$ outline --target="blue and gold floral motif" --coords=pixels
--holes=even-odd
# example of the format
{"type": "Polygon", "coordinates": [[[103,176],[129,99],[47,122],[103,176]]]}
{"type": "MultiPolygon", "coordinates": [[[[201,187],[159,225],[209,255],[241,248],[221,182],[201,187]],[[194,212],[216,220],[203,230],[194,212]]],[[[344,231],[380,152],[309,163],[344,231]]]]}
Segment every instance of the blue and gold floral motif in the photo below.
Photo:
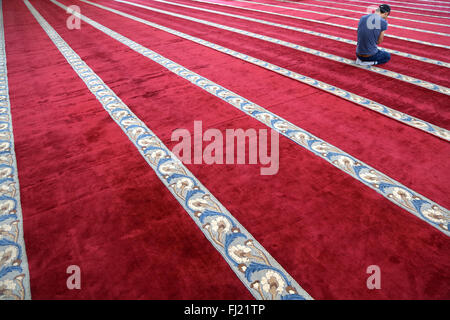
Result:
{"type": "Polygon", "coordinates": [[[28,266],[25,251],[22,227],[22,217],[20,204],[19,187],[13,137],[8,86],[3,18],[2,2],[0,1],[0,117],[0,300],[21,300],[30,298],[28,266]]]}
{"type": "MultiPolygon", "coordinates": [[[[351,10],[347,8],[339,8],[326,6],[322,5],[312,4],[311,3],[305,4],[300,2],[296,2],[285,0],[275,0],[277,1],[287,3],[292,3],[298,5],[305,5],[317,7],[322,8],[337,10],[356,13],[364,15],[365,14],[367,14],[367,7],[363,6],[359,7],[363,7],[365,11],[361,11],[351,10]]],[[[421,23],[424,24],[437,25],[439,26],[450,27],[450,25],[428,21],[420,20],[418,20],[407,18],[395,16],[394,19],[421,23]]],[[[424,10],[420,14],[418,13],[399,11],[397,6],[395,12],[398,13],[407,13],[411,15],[420,15],[425,16],[442,18],[442,16],[435,16],[431,15],[423,14],[424,10]]],[[[323,2],[330,2],[328,1],[320,0],[316,0],[316,1],[323,2]]],[[[291,7],[285,7],[288,8],[293,8],[291,7]]],[[[357,6],[359,5],[354,5],[357,6]]]]}
{"type": "MultiPolygon", "coordinates": [[[[351,30],[357,31],[355,27],[333,23],[328,21],[312,19],[304,17],[289,15],[283,13],[279,13],[251,8],[247,7],[236,6],[228,4],[215,2],[214,5],[236,8],[243,10],[264,13],[295,19],[312,22],[318,23],[331,26],[351,30]]],[[[425,45],[450,49],[450,46],[443,45],[425,41],[418,40],[400,36],[391,35],[386,36],[389,37],[417,43],[423,44],[425,45]]],[[[192,1],[211,3],[206,1],[200,0],[194,0],[192,1]]],[[[409,29],[419,31],[423,31],[425,30],[414,28],[409,29]]],[[[114,0],[120,2],[124,2],[121,0],[114,0]]]]}
{"type": "MultiPolygon", "coordinates": [[[[354,60],[349,59],[313,49],[302,46],[297,44],[282,40],[263,35],[240,29],[188,16],[163,10],[155,8],[134,3],[126,2],[131,5],[172,16],[218,28],[269,42],[284,46],[297,50],[325,58],[331,60],[350,65],[360,68],[399,80],[447,95],[450,95],[450,88],[442,86],[408,76],[392,71],[373,66],[360,66],[355,64],[354,60]]],[[[82,1],[100,7],[107,8],[96,4],[86,0],[80,0],[82,1]]],[[[125,2],[121,0],[115,0],[121,2],[125,2]]],[[[114,10],[116,13],[120,11],[114,10]]]]}
{"type": "MultiPolygon", "coordinates": [[[[395,120],[424,131],[434,135],[445,140],[450,141],[450,132],[447,130],[395,110],[374,101],[325,83],[255,58],[204,40],[183,33],[116,10],[85,0],[80,0],[82,1],[111,12],[124,16],[128,18],[186,39],[216,50],[283,75],[290,78],[317,88],[350,101],[361,106],[382,114],[395,120]]],[[[188,71],[180,71],[184,68],[175,66],[171,71],[189,80],[197,85],[202,86],[202,82],[196,82],[202,78],[197,75],[193,75],[188,71]]],[[[211,93],[223,99],[231,94],[225,90],[217,90],[211,93]]],[[[155,62],[161,63],[160,58],[159,60],[155,62]]],[[[382,72],[387,71],[379,68],[382,72]]],[[[447,89],[442,89],[447,92],[447,89]]]]}
{"type": "MultiPolygon", "coordinates": [[[[353,177],[362,183],[378,192],[387,199],[423,220],[450,237],[450,212],[437,204],[414,191],[406,187],[366,164],[347,154],[343,151],[265,109],[227,89],[193,72],[174,62],[102,25],[83,15],[73,12],[84,21],[125,45],[140,53],[183,78],[226,102],[265,124],[269,127],[300,145],[353,177]],[[391,186],[396,186],[411,193],[413,197],[408,202],[400,201],[391,194],[391,186]],[[386,180],[392,183],[373,184],[359,177],[359,172],[368,170],[375,174],[382,180],[386,180]],[[430,208],[439,208],[435,211],[438,218],[430,219],[428,215],[421,213],[430,208]],[[217,88],[214,94],[205,89],[210,86],[217,88]],[[279,130],[281,124],[285,127],[292,128],[287,130],[279,130]],[[343,160],[339,161],[339,157],[345,157],[347,161],[343,160]],[[437,220],[446,222],[437,224],[437,220]],[[297,137],[303,137],[297,142],[297,137]],[[343,162],[348,164],[343,166],[343,162]]],[[[440,129],[439,134],[443,133],[443,139],[450,140],[450,135],[446,129],[440,129]]],[[[337,89],[339,95],[352,96],[349,92],[337,89]]],[[[55,0],[49,0],[65,10],[68,8],[55,0]]],[[[404,116],[397,111],[392,110],[395,115],[404,116]]],[[[391,112],[387,107],[382,106],[386,111],[391,112]]],[[[368,104],[376,104],[369,100],[368,104]]],[[[296,76],[306,78],[305,76],[298,75],[296,76]]]]}
{"type": "MultiPolygon", "coordinates": [[[[38,22],[75,71],[113,119],[128,137],[163,183],[187,212],[202,231],[205,236],[221,254],[232,269],[255,297],[259,299],[312,299],[251,235],[175,156],[171,152],[163,143],[120,99],[84,62],[54,30],[27,0],[24,2],[38,22]],[[248,251],[245,262],[241,259],[239,263],[232,257],[238,254],[234,248],[246,247],[248,251]],[[106,95],[98,93],[106,90],[106,95]],[[262,284],[257,287],[256,283],[262,284]]],[[[133,42],[128,42],[130,47],[172,68],[176,68],[179,73],[185,72],[186,78],[191,72],[145,48],[133,42]]],[[[193,76],[191,81],[198,81],[203,85],[210,85],[209,80],[193,76]]]]}
{"type": "MultiPolygon", "coordinates": [[[[359,18],[340,15],[304,9],[289,7],[287,7],[276,5],[264,3],[252,1],[251,3],[280,8],[292,10],[312,13],[345,19],[350,20],[358,21],[359,18]]],[[[394,27],[395,28],[399,27],[403,29],[415,31],[419,32],[428,33],[446,36],[450,36],[450,34],[431,30],[427,30],[416,28],[404,26],[400,26],[390,23],[390,27],[394,27]]],[[[406,20],[423,23],[427,23],[427,22],[415,20],[400,18],[406,20]]],[[[246,0],[235,0],[238,2],[251,2],[246,0]]],[[[297,2],[296,5],[302,5],[302,2],[297,2]]],[[[193,0],[199,2],[205,2],[207,1],[193,0]]],[[[313,4],[306,4],[312,6],[318,6],[313,4]]],[[[162,2],[171,3],[165,1],[156,0],[162,2]]],[[[348,12],[352,12],[352,10],[345,10],[348,12]]],[[[360,12],[363,14],[368,14],[365,12],[360,12]]],[[[448,26],[443,24],[438,24],[439,25],[448,26]]],[[[395,17],[395,19],[399,19],[399,17],[395,17]]],[[[288,2],[287,0],[283,2],[288,2]]],[[[322,5],[318,7],[323,7],[322,5]]],[[[337,8],[330,8],[333,9],[337,8]]],[[[431,23],[435,24],[437,23],[431,23]]]]}

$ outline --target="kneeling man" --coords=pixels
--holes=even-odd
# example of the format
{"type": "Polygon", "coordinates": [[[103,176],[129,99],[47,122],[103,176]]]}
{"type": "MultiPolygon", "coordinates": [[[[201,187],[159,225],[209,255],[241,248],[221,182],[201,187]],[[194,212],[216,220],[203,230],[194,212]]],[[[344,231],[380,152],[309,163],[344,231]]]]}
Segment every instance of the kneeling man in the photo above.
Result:
{"type": "Polygon", "coordinates": [[[385,29],[387,31],[388,24],[386,20],[389,15],[391,10],[389,5],[385,4],[381,4],[375,13],[363,16],[359,21],[357,33],[356,64],[361,65],[374,65],[386,63],[390,60],[390,54],[385,51],[379,50],[377,46],[383,41],[385,29]]]}

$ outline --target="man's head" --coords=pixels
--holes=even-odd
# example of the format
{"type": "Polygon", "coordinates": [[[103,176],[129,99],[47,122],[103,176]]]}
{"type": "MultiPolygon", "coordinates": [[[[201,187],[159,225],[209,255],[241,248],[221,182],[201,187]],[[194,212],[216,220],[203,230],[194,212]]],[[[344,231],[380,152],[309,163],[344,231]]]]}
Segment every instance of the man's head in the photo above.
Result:
{"type": "Polygon", "coordinates": [[[377,11],[381,16],[381,17],[385,19],[389,16],[391,9],[389,5],[385,4],[381,4],[377,10],[377,11]]]}

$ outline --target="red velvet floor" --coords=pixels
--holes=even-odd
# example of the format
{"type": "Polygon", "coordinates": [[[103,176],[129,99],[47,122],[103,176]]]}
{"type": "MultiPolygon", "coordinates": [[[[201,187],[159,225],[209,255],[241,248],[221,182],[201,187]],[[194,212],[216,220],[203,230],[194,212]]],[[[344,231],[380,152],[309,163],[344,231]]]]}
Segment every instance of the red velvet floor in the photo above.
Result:
{"type": "MultiPolygon", "coordinates": [[[[63,57],[22,1],[3,1],[3,8],[9,89],[23,218],[24,237],[29,267],[32,299],[254,299],[251,294],[151,169],[63,57]],[[67,290],[68,265],[81,266],[82,290],[67,290]]],[[[286,137],[280,136],[278,174],[265,176],[260,174],[260,164],[185,164],[188,168],[296,281],[315,299],[450,299],[450,242],[448,236],[286,137]],[[377,264],[381,270],[381,290],[368,290],[366,268],[377,264]]],[[[198,44],[77,0],[59,0],[63,5],[79,5],[82,14],[259,105],[328,142],[445,208],[450,208],[450,146],[449,142],[321,90],[198,44]]],[[[171,149],[177,144],[170,138],[174,130],[184,128],[193,133],[194,121],[202,121],[203,129],[268,129],[265,125],[141,55],[83,21],[80,29],[69,30],[66,25],[68,13],[48,0],[30,0],[32,5],[66,42],[152,131],[171,149]]],[[[450,131],[450,96],[406,82],[257,39],[110,0],[94,2],[249,55],[370,99],[450,131]]],[[[265,35],[353,59],[355,48],[348,44],[275,27],[153,1],[131,0],[136,3],[265,35]]],[[[186,0],[175,0],[179,3],[251,17],[355,40],[355,31],[290,18],[186,0]]],[[[382,68],[450,88],[449,68],[392,54],[392,60],[382,68]]],[[[259,0],[255,2],[282,6],[286,9],[234,1],[214,1],[231,5],[282,13],[350,26],[358,25],[355,21],[287,9],[289,7],[342,15],[341,11],[270,0],[259,0]]],[[[384,47],[449,63],[449,49],[386,37],[384,47]]],[[[392,27],[392,34],[449,46],[449,37],[392,27]]],[[[389,23],[450,34],[450,26],[421,25],[396,19],[394,10],[389,23]]],[[[447,14],[430,13],[444,18],[420,17],[403,13],[398,17],[449,24],[450,8],[447,14]]],[[[332,7],[337,5],[311,0],[305,2],[332,7]]]]}

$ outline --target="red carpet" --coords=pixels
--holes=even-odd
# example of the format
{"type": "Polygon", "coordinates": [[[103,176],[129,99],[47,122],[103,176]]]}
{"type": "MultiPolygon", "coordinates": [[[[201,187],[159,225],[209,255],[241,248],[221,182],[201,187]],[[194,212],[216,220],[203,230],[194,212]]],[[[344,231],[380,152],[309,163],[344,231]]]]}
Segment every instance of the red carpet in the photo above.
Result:
{"type": "MultiPolygon", "coordinates": [[[[433,47],[432,50],[428,50],[428,47],[417,43],[408,42],[398,39],[392,38],[383,45],[387,47],[420,55],[427,51],[427,57],[440,59],[444,61],[448,61],[448,57],[445,49],[437,47],[433,47]]],[[[345,38],[354,39],[355,31],[342,28],[333,27],[316,22],[305,20],[301,20],[290,18],[282,18],[283,23],[296,26],[302,27],[306,29],[311,29],[331,35],[344,37],[345,38]]],[[[210,8],[217,11],[219,7],[221,12],[228,12],[238,14],[242,14],[270,21],[274,21],[276,22],[280,20],[279,16],[229,7],[224,7],[215,5],[211,5],[198,2],[193,2],[190,4],[200,7],[210,8]]],[[[292,16],[300,16],[298,12],[290,10],[282,13],[292,16]]],[[[261,5],[259,10],[274,12],[271,8],[262,6],[261,5]]],[[[232,2],[230,4],[236,7],[244,7],[242,3],[239,4],[232,2]]],[[[427,39],[431,39],[433,38],[430,34],[427,39]]],[[[428,20],[427,16],[421,19],[428,20]]],[[[251,8],[256,8],[256,6],[251,6],[251,8]]],[[[325,17],[322,17],[322,21],[324,21],[325,17]]],[[[301,37],[296,38],[301,40],[301,37]]],[[[355,27],[356,23],[352,26],[355,27]]],[[[441,20],[440,22],[446,22],[441,20]]],[[[282,33],[278,33],[279,36],[282,33]]]]}
{"type": "MultiPolygon", "coordinates": [[[[450,100],[446,95],[436,95],[433,100],[426,99],[429,90],[415,87],[409,84],[397,81],[356,68],[351,68],[352,76],[350,77],[345,73],[349,66],[326,59],[319,59],[315,56],[285,47],[274,45],[268,42],[202,25],[199,33],[199,24],[170,16],[169,22],[166,15],[130,6],[115,3],[111,3],[111,7],[120,8],[126,12],[152,21],[224,46],[252,56],[275,64],[336,86],[362,96],[369,97],[376,101],[398,110],[446,128],[450,128],[450,111],[446,107],[450,100]],[[362,80],[359,82],[354,82],[355,77],[362,80]],[[409,91],[408,95],[401,94],[409,91]],[[392,90],[394,83],[396,90],[392,90]]],[[[327,41],[321,38],[319,47],[310,45],[314,42],[310,39],[316,37],[300,35],[296,32],[283,32],[280,37],[280,29],[254,23],[257,28],[245,27],[250,22],[241,20],[239,25],[234,25],[228,21],[232,18],[219,16],[214,20],[209,13],[195,12],[186,14],[205,19],[252,31],[275,37],[327,52],[334,51],[336,55],[341,55],[347,58],[352,58],[354,54],[354,47],[340,43],[333,45],[333,50],[327,47],[327,41]],[[301,37],[306,39],[300,41],[296,40],[301,37]],[[269,33],[263,31],[270,28],[269,33]],[[339,50],[336,46],[344,47],[339,50]]],[[[400,57],[393,57],[391,64],[399,66],[395,71],[410,75],[407,68],[414,68],[423,72],[413,75],[425,80],[448,86],[448,78],[444,74],[438,79],[430,78],[429,74],[439,74],[435,71],[440,67],[400,57]]],[[[184,8],[174,8],[174,11],[182,12],[189,10],[184,8]]],[[[155,7],[167,7],[156,2],[155,7]]],[[[328,43],[336,41],[328,40],[328,43]]]]}
{"type": "MultiPolygon", "coordinates": [[[[72,69],[22,1],[3,1],[3,9],[9,86],[25,239],[32,299],[253,299],[252,295],[197,227],[72,69]],[[82,290],[68,290],[66,267],[78,264],[82,271],[82,290]]],[[[287,138],[280,137],[280,160],[278,174],[271,176],[260,175],[260,165],[185,165],[297,282],[315,299],[450,299],[450,242],[448,236],[287,138]],[[366,285],[368,265],[380,265],[382,290],[369,290],[366,285]]],[[[63,5],[79,5],[82,14],[259,105],[341,149],[443,207],[450,208],[450,146],[448,142],[323,91],[211,49],[79,1],[60,0],[63,5]]],[[[29,1],[65,41],[152,131],[171,149],[176,143],[169,140],[174,129],[185,128],[192,132],[194,121],[202,120],[203,129],[267,129],[265,125],[83,22],[79,31],[66,28],[67,13],[49,1],[29,1]]],[[[446,129],[450,129],[450,96],[402,81],[264,41],[109,0],[94,2],[229,48],[352,92],[446,129]]],[[[137,3],[266,35],[351,59],[355,48],[344,43],[261,24],[151,1],[132,0],[137,3]]],[[[393,55],[392,60],[383,68],[450,88],[448,68],[393,55]]],[[[288,18],[183,0],[179,3],[252,17],[353,39],[356,32],[288,18]]],[[[382,46],[450,63],[447,49],[395,39],[386,39],[382,46]]],[[[357,22],[320,15],[241,2],[221,1],[225,3],[354,26],[357,22]]],[[[449,45],[448,37],[392,28],[392,35],[449,45]]],[[[264,0],[259,2],[342,15],[342,11],[264,0]]],[[[428,27],[429,30],[450,33],[450,27],[428,27]]],[[[408,26],[413,24],[397,20],[394,24],[408,26]]],[[[329,3],[308,1],[315,4],[334,6],[329,3]]],[[[424,17],[425,21],[443,21],[424,17]]]]}
{"type": "MultiPolygon", "coordinates": [[[[325,12],[327,11],[310,6],[298,6],[290,4],[281,3],[276,1],[253,1],[256,3],[234,1],[233,5],[244,7],[250,7],[255,9],[298,16],[306,18],[325,21],[337,24],[341,24],[347,26],[356,27],[361,14],[353,13],[344,13],[334,10],[330,10],[327,12],[335,16],[327,16],[322,14],[314,13],[315,12],[325,12]],[[283,7],[292,7],[296,9],[300,9],[305,11],[294,10],[276,7],[271,7],[259,4],[262,3],[267,3],[283,7]],[[339,16],[358,18],[358,20],[352,20],[340,17],[339,16]]],[[[439,44],[444,44],[448,45],[449,43],[448,37],[441,35],[437,35],[430,37],[430,35],[426,33],[410,30],[403,28],[392,27],[389,34],[392,35],[413,38],[417,40],[428,41],[433,38],[432,42],[439,44]]],[[[417,24],[405,23],[402,22],[401,25],[405,27],[412,27],[418,29],[423,27],[417,24]]],[[[445,32],[445,29],[433,28],[433,31],[440,32],[438,31],[445,32]]],[[[396,21],[394,22],[389,19],[391,24],[396,25],[400,24],[396,21]]],[[[229,1],[214,1],[212,2],[229,3],[229,1]]],[[[374,4],[372,3],[367,3],[366,8],[374,4]]],[[[393,10],[395,10],[395,5],[393,5],[393,10]]],[[[426,13],[423,10],[422,13],[426,13]]]]}

